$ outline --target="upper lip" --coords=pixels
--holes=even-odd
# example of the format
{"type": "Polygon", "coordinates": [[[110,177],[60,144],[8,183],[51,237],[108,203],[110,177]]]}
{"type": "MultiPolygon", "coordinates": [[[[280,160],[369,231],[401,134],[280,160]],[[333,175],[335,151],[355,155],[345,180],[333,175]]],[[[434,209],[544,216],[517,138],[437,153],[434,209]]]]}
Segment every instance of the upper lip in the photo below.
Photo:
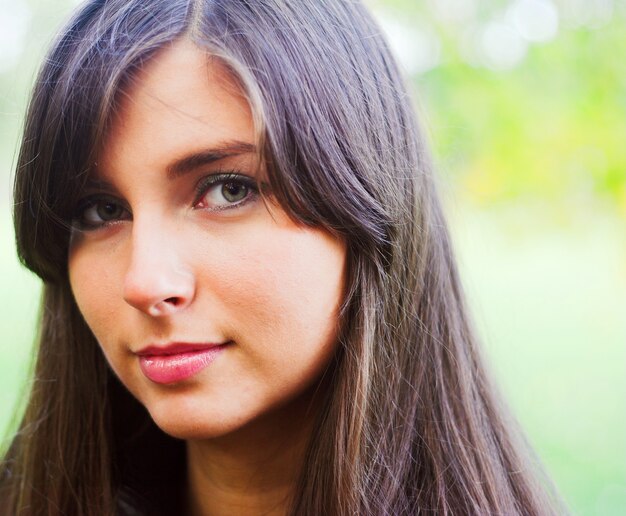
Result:
{"type": "Polygon", "coordinates": [[[160,345],[155,344],[149,345],[135,352],[136,355],[143,356],[157,356],[172,355],[190,352],[206,350],[226,344],[228,342],[218,343],[195,343],[176,342],[160,345]]]}

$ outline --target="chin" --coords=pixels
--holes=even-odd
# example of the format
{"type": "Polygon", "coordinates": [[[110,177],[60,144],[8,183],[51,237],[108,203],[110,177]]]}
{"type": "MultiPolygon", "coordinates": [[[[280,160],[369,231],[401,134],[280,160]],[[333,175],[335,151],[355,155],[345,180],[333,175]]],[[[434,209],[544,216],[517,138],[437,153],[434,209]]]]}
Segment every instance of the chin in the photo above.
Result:
{"type": "Polygon", "coordinates": [[[239,427],[236,425],[220,424],[220,422],[212,422],[209,424],[203,421],[200,422],[191,420],[182,419],[152,419],[161,430],[172,437],[183,440],[198,440],[215,439],[235,432],[239,427]]]}
{"type": "Polygon", "coordinates": [[[250,422],[251,418],[247,418],[242,414],[234,414],[230,411],[211,406],[205,401],[191,400],[178,397],[176,399],[160,400],[156,403],[145,405],[155,424],[165,433],[175,438],[186,440],[213,439],[235,432],[250,422]]]}

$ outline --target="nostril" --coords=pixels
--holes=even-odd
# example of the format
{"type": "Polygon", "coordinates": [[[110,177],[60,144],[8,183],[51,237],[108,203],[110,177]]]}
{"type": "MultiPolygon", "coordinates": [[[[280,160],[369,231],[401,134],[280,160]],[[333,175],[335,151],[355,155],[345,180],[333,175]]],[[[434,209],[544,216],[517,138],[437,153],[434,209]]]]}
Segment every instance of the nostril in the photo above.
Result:
{"type": "Polygon", "coordinates": [[[124,286],[124,300],[131,306],[143,312],[154,316],[170,315],[185,308],[195,297],[195,277],[192,271],[181,267],[176,261],[172,264],[165,262],[154,262],[138,254],[136,260],[131,263],[126,274],[124,286]]]}

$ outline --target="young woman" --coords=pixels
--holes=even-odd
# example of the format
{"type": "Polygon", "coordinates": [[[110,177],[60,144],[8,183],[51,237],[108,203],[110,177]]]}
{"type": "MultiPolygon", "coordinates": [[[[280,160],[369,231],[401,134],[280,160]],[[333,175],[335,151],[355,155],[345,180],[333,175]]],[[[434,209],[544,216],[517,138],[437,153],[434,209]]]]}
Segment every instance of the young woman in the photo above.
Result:
{"type": "Polygon", "coordinates": [[[3,460],[0,472],[0,506],[5,514],[179,514],[202,515],[267,514],[328,515],[473,514],[552,514],[558,510],[485,372],[464,302],[446,228],[434,187],[429,157],[399,72],[378,29],[360,3],[353,0],[94,0],[84,3],[52,47],[39,75],[29,109],[16,177],[15,218],[19,256],[45,283],[35,378],[22,423],[3,460]]]}

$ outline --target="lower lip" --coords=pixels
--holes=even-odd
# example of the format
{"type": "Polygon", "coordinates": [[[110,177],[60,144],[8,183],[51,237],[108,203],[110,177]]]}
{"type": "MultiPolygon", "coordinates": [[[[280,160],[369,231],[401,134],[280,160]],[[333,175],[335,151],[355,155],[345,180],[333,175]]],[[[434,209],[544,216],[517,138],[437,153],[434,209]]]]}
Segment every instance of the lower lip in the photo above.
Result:
{"type": "Polygon", "coordinates": [[[227,346],[227,344],[225,344],[202,350],[197,350],[168,355],[147,355],[139,357],[140,368],[145,376],[152,381],[159,384],[170,384],[182,381],[192,377],[210,365],[227,346]]]}

